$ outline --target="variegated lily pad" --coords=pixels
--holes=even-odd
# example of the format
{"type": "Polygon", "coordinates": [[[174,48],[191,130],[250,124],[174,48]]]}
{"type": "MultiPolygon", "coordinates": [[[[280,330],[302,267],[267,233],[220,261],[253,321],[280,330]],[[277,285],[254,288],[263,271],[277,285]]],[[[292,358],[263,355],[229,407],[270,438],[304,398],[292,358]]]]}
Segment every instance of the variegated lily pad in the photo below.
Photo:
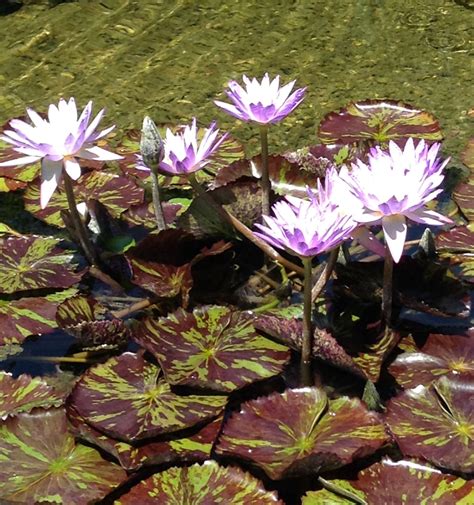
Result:
{"type": "Polygon", "coordinates": [[[33,408],[40,407],[48,408],[48,407],[61,405],[63,399],[57,394],[53,388],[49,386],[41,378],[36,378],[23,374],[16,378],[7,373],[0,371],[0,419],[4,419],[10,416],[14,416],[21,412],[30,412],[33,408]]]}
{"type": "Polygon", "coordinates": [[[97,446],[114,456],[127,471],[136,470],[143,466],[183,462],[192,463],[207,460],[210,456],[213,445],[221,426],[222,417],[218,417],[203,427],[193,430],[193,433],[183,436],[179,434],[174,436],[168,435],[165,441],[154,440],[145,441],[138,445],[134,445],[114,439],[97,430],[85,422],[74,409],[68,408],[68,419],[72,425],[74,434],[81,439],[97,446]]]}
{"type": "MultiPolygon", "coordinates": [[[[40,169],[40,162],[32,164],[15,166],[4,166],[0,167],[0,192],[7,192],[12,191],[26,187],[27,183],[35,179],[39,175],[40,169]]],[[[0,139],[0,160],[3,162],[13,159],[18,158],[18,153],[14,151],[11,145],[0,139]]],[[[4,129],[3,127],[0,131],[4,129]]]]}
{"type": "Polygon", "coordinates": [[[260,335],[255,329],[250,315],[219,306],[210,306],[197,309],[190,313],[180,309],[165,318],[144,320],[136,332],[135,339],[158,359],[169,383],[175,385],[186,385],[229,392],[261,379],[267,378],[280,373],[290,356],[287,348],[260,335]]]}
{"type": "Polygon", "coordinates": [[[471,377],[474,381],[474,338],[466,336],[455,335],[431,334],[422,348],[419,352],[409,352],[399,355],[389,367],[389,371],[396,379],[399,384],[406,388],[413,388],[421,384],[427,386],[436,379],[444,375],[456,378],[471,377]]]}
{"type": "Polygon", "coordinates": [[[115,438],[129,442],[179,430],[190,427],[220,414],[227,402],[224,396],[178,395],[172,392],[170,386],[161,376],[160,368],[145,361],[141,355],[126,353],[118,357],[111,358],[106,362],[91,368],[83,375],[76,385],[70,398],[71,406],[93,427],[115,438]]]}
{"type": "Polygon", "coordinates": [[[214,504],[239,505],[269,505],[282,504],[275,491],[266,491],[262,483],[249,474],[235,467],[220,467],[216,461],[206,461],[204,464],[181,468],[174,467],[153,476],[140,483],[117,501],[117,505],[149,505],[174,503],[179,504],[208,505],[214,504]]]}
{"type": "Polygon", "coordinates": [[[325,481],[328,488],[320,491],[310,491],[302,498],[302,505],[329,505],[362,503],[367,504],[394,504],[469,505],[474,502],[474,483],[452,475],[446,475],[431,467],[412,460],[393,461],[386,459],[360,472],[355,480],[335,480],[325,481]],[[347,497],[352,495],[353,499],[347,497]]]}
{"type": "Polygon", "coordinates": [[[439,249],[441,258],[448,261],[453,272],[462,279],[470,283],[474,283],[474,256],[471,251],[474,251],[474,222],[470,222],[468,226],[460,226],[453,228],[448,231],[438,234],[435,239],[437,248],[439,249]]]}
{"type": "Polygon", "coordinates": [[[218,454],[237,457],[252,462],[263,469],[273,479],[319,472],[337,468],[352,462],[354,459],[371,454],[384,444],[387,437],[378,414],[368,411],[362,402],[355,398],[342,397],[335,400],[329,400],[323,390],[316,388],[286,390],[283,394],[275,393],[269,396],[246,402],[241,407],[240,412],[234,414],[225,424],[216,449],[218,454]]]}
{"type": "Polygon", "coordinates": [[[78,270],[77,266],[78,256],[70,251],[66,251],[58,246],[60,241],[51,237],[23,236],[21,237],[11,237],[3,240],[0,245],[0,293],[13,293],[17,291],[21,291],[51,288],[67,288],[80,281],[85,271],[84,269],[78,270]]]}
{"type": "Polygon", "coordinates": [[[471,175],[471,179],[466,182],[459,184],[455,189],[453,193],[453,197],[455,201],[460,208],[462,212],[466,219],[470,222],[474,222],[474,176],[471,175]]]}
{"type": "MultiPolygon", "coordinates": [[[[126,210],[132,206],[143,202],[144,190],[136,185],[133,181],[126,177],[99,171],[92,171],[81,176],[74,184],[74,192],[77,204],[86,203],[90,200],[96,200],[103,204],[113,217],[118,217],[126,210]]],[[[25,208],[35,216],[49,224],[60,227],[65,227],[61,215],[61,211],[69,210],[66,195],[61,186],[54,192],[45,210],[40,208],[40,198],[39,184],[37,180],[29,185],[24,194],[25,208]]]]}
{"type": "Polygon", "coordinates": [[[474,472],[474,380],[455,380],[442,377],[428,386],[421,386],[405,391],[390,401],[387,408],[386,421],[402,452],[406,456],[422,458],[436,465],[454,471],[470,473],[474,472]]]}
{"type": "Polygon", "coordinates": [[[377,143],[385,143],[391,140],[413,137],[433,141],[443,140],[439,124],[435,117],[429,113],[406,104],[390,100],[367,100],[359,102],[351,102],[345,107],[336,112],[331,112],[324,117],[319,126],[318,135],[321,141],[326,144],[333,144],[337,142],[350,144],[365,140],[372,140],[377,143]]]}
{"type": "Polygon", "coordinates": [[[117,465],[104,460],[96,450],[76,443],[73,436],[68,432],[67,419],[62,409],[52,409],[46,410],[38,409],[31,413],[22,413],[13,418],[7,419],[0,427],[0,499],[29,504],[46,502],[82,505],[86,505],[100,499],[126,478],[126,473],[117,465]]]}
{"type": "Polygon", "coordinates": [[[57,328],[56,317],[57,308],[60,303],[77,293],[77,289],[70,288],[69,289],[43,297],[30,297],[12,301],[0,300],[0,345],[17,343],[21,343],[27,337],[31,335],[47,333],[57,328]]]}
{"type": "MultiPolygon", "coordinates": [[[[122,218],[126,220],[129,223],[136,226],[143,226],[151,230],[156,229],[157,225],[153,202],[146,202],[139,205],[131,207],[122,214],[122,218]]],[[[169,226],[173,224],[179,214],[183,212],[187,207],[180,203],[176,203],[162,202],[162,206],[165,223],[169,226]]],[[[190,201],[188,201],[189,206],[190,201]]]]}

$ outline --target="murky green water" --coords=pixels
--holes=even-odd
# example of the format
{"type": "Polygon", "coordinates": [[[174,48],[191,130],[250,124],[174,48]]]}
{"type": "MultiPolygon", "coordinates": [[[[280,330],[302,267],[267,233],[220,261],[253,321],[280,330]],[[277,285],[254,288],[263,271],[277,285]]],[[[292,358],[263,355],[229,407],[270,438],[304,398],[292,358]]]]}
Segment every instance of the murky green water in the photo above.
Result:
{"type": "Polygon", "coordinates": [[[466,112],[474,106],[473,66],[474,32],[474,3],[469,0],[238,0],[81,0],[50,7],[47,0],[30,0],[21,10],[0,19],[0,121],[22,114],[27,104],[41,110],[61,96],[75,96],[83,105],[89,99],[108,109],[108,122],[115,122],[120,130],[139,126],[145,112],[160,122],[187,122],[194,115],[204,124],[216,118],[223,129],[231,129],[242,139],[250,138],[253,130],[237,123],[213,105],[212,99],[219,97],[229,78],[240,78],[242,73],[259,76],[266,71],[297,79],[299,85],[308,85],[308,97],[296,113],[274,129],[271,140],[273,150],[298,147],[315,141],[315,127],[324,114],[343,105],[350,99],[393,98],[409,102],[432,111],[440,120],[447,138],[447,150],[457,153],[469,136],[472,123],[466,112]]]}

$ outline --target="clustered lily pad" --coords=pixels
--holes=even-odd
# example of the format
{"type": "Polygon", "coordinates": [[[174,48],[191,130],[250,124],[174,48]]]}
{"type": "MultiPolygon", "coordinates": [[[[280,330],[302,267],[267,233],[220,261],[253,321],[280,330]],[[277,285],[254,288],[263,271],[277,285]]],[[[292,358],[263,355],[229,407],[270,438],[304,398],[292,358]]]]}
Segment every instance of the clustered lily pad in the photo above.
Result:
{"type": "MultiPolygon", "coordinates": [[[[220,108],[260,129],[261,153],[246,160],[243,146],[216,126],[154,127],[151,148],[137,130],[127,131],[114,150],[105,138],[110,129],[96,131],[102,112],[90,124],[92,103],[87,104],[79,120],[74,98],[49,107],[47,119],[32,110],[3,129],[0,153],[0,192],[21,190],[26,210],[52,227],[58,236],[25,235],[0,222],[0,359],[6,372],[0,371],[0,503],[20,503],[215,504],[429,503],[469,505],[474,502],[473,426],[474,356],[471,310],[473,273],[473,184],[466,176],[452,183],[452,198],[435,199],[422,184],[410,208],[403,199],[384,204],[381,185],[371,185],[377,206],[372,237],[366,238],[355,211],[336,223],[342,240],[332,242],[333,231],[316,237],[321,222],[339,214],[328,195],[359,166],[370,168],[370,185],[390,164],[419,155],[429,167],[424,173],[432,184],[435,171],[449,172],[437,154],[442,136],[437,119],[429,112],[395,100],[359,100],[326,115],[318,127],[318,143],[270,156],[271,124],[280,121],[304,99],[305,88],[281,87],[266,74],[260,82],[245,77],[243,86],[232,80],[227,95],[231,103],[216,101],[220,108]],[[24,153],[22,135],[49,124],[55,127],[66,111],[79,137],[46,136],[51,145],[31,138],[26,166],[13,166],[24,153]],[[23,373],[28,359],[55,363],[58,373],[40,378],[23,373]],[[52,332],[67,352],[59,357],[44,351],[42,339],[29,338],[52,332]],[[440,232],[426,231],[418,244],[419,223],[445,225],[440,232]],[[391,292],[391,314],[380,306],[391,292]],[[271,228],[272,219],[289,222],[291,226],[271,228]],[[387,272],[392,268],[393,289],[387,290],[387,272]],[[403,248],[399,257],[392,252],[395,241],[403,248]],[[265,208],[274,200],[274,219],[265,208]],[[297,365],[308,351],[306,368],[297,365]],[[377,166],[377,152],[385,161],[377,166]],[[62,239],[68,231],[72,242],[62,239]]],[[[472,140],[460,157],[472,175],[472,140]]]]}

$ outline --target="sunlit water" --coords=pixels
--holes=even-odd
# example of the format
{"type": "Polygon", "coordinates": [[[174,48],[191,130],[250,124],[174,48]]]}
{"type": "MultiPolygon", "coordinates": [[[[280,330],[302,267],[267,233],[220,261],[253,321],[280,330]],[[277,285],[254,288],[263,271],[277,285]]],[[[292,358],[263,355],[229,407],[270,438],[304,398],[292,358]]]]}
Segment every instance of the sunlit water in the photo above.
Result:
{"type": "MultiPolygon", "coordinates": [[[[107,106],[109,122],[117,123],[119,130],[139,127],[144,114],[150,114],[157,122],[186,123],[195,115],[203,125],[216,118],[221,126],[246,141],[252,137],[252,129],[238,123],[215,107],[211,100],[220,97],[229,78],[240,78],[242,73],[259,76],[267,71],[308,86],[308,96],[302,106],[271,133],[270,149],[278,151],[314,143],[316,126],[325,113],[342,106],[352,99],[379,98],[399,99],[430,110],[439,118],[445,134],[447,150],[456,155],[467,139],[472,122],[466,112],[474,106],[473,66],[472,59],[474,43],[474,2],[467,0],[239,0],[225,2],[217,0],[80,0],[51,7],[48,0],[26,0],[24,8],[0,19],[0,121],[22,114],[26,104],[42,110],[61,96],[74,96],[83,104],[92,98],[98,107],[107,106]]],[[[256,140],[251,140],[250,151],[256,151],[256,140]]]]}

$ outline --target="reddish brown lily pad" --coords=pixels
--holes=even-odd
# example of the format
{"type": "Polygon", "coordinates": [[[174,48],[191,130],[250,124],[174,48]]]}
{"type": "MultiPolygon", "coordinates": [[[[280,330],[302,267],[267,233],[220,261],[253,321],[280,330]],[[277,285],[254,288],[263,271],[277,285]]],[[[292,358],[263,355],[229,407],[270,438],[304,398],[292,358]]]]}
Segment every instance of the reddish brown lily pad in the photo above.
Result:
{"type": "Polygon", "coordinates": [[[280,373],[290,357],[288,349],[260,335],[255,329],[250,315],[219,306],[210,306],[196,309],[191,313],[179,309],[165,318],[144,320],[135,335],[137,342],[154,355],[162,367],[167,381],[174,385],[185,385],[227,392],[240,388],[255,381],[270,377],[280,373]]]}
{"type": "Polygon", "coordinates": [[[473,401],[474,389],[474,380],[455,380],[442,377],[428,386],[420,386],[403,392],[388,403],[386,421],[404,455],[424,459],[436,465],[454,471],[470,473],[474,472],[474,405],[473,401]]]}
{"type": "Polygon", "coordinates": [[[30,297],[12,301],[0,300],[0,345],[17,343],[21,343],[24,339],[30,335],[47,333],[57,327],[56,319],[57,305],[78,292],[73,287],[69,289],[43,297],[30,297]]]}
{"type": "Polygon", "coordinates": [[[259,466],[273,479],[319,472],[337,468],[350,463],[355,459],[371,454],[384,444],[387,437],[378,414],[368,411],[362,402],[355,398],[342,397],[335,400],[329,400],[323,390],[315,388],[287,389],[283,394],[277,393],[244,403],[239,412],[234,414],[225,424],[216,449],[218,454],[242,458],[259,466]]]}
{"type": "Polygon", "coordinates": [[[67,288],[80,281],[85,271],[84,269],[77,271],[78,256],[73,251],[67,251],[59,247],[60,240],[50,237],[28,236],[10,237],[0,242],[0,293],[13,293],[17,291],[21,291],[51,288],[67,288]]]}
{"type": "MultiPolygon", "coordinates": [[[[106,207],[111,216],[118,217],[126,210],[143,202],[144,190],[136,185],[130,178],[100,171],[92,171],[81,176],[74,184],[74,192],[77,204],[86,203],[90,200],[97,200],[106,207]]],[[[67,198],[61,184],[53,194],[45,210],[40,208],[40,194],[39,181],[37,180],[27,186],[24,196],[25,208],[35,216],[49,224],[60,227],[65,227],[60,212],[68,210],[67,198]]]]}
{"type": "Polygon", "coordinates": [[[117,465],[104,460],[96,450],[76,443],[73,436],[68,432],[67,419],[62,409],[52,409],[46,410],[38,409],[31,413],[22,413],[13,418],[8,419],[0,425],[0,459],[5,463],[0,466],[0,498],[17,503],[42,503],[40,502],[86,505],[100,499],[126,478],[126,473],[117,465]]]}
{"type": "Polygon", "coordinates": [[[434,141],[443,140],[439,124],[435,117],[431,114],[407,104],[390,100],[367,100],[359,102],[351,102],[345,107],[336,112],[331,112],[324,117],[319,126],[318,135],[321,141],[326,144],[333,144],[337,142],[350,144],[366,140],[372,140],[378,143],[385,143],[391,140],[412,137],[434,141]]]}
{"type": "Polygon", "coordinates": [[[60,406],[63,400],[55,391],[55,390],[40,378],[34,378],[28,375],[23,374],[15,378],[6,372],[0,371],[0,419],[4,419],[10,416],[14,416],[21,412],[30,412],[33,408],[40,407],[47,408],[53,406],[60,406]]]}
{"type": "Polygon", "coordinates": [[[275,491],[266,491],[262,483],[252,476],[236,467],[220,467],[217,462],[210,460],[201,465],[197,464],[190,467],[179,468],[175,467],[150,477],[133,488],[130,492],[123,496],[117,501],[117,505],[149,505],[173,503],[200,505],[223,504],[234,505],[253,505],[282,504],[275,491]]]}
{"type": "Polygon", "coordinates": [[[443,474],[438,470],[413,460],[404,460],[395,462],[385,458],[381,463],[376,463],[359,473],[356,480],[335,480],[325,481],[330,489],[324,489],[320,491],[310,491],[303,497],[302,505],[347,504],[359,503],[370,504],[399,504],[464,505],[469,505],[474,502],[474,483],[455,476],[443,474]],[[345,496],[352,495],[354,499],[345,498],[345,496]]]}
{"type": "Polygon", "coordinates": [[[70,404],[90,425],[114,438],[130,442],[176,431],[196,425],[220,414],[226,403],[226,398],[222,396],[188,395],[178,395],[172,392],[170,386],[161,376],[160,368],[145,361],[141,355],[125,353],[120,356],[111,358],[106,362],[91,368],[83,375],[76,385],[70,397],[70,404]]]}
{"type": "Polygon", "coordinates": [[[137,445],[133,445],[112,438],[90,426],[74,409],[68,408],[68,417],[75,435],[81,439],[99,447],[116,458],[122,467],[129,471],[146,466],[183,462],[192,463],[207,460],[210,456],[213,445],[221,426],[222,417],[218,417],[203,427],[193,430],[193,434],[168,436],[166,442],[153,439],[137,445]]]}
{"type": "Polygon", "coordinates": [[[410,352],[399,355],[389,367],[389,371],[396,379],[399,384],[406,388],[413,388],[421,384],[426,386],[441,376],[450,376],[456,378],[471,377],[474,381],[474,341],[472,337],[457,335],[430,334],[423,348],[418,352],[410,352]]]}
{"type": "MultiPolygon", "coordinates": [[[[129,223],[136,226],[143,226],[148,229],[153,230],[157,228],[156,218],[153,203],[151,202],[147,202],[131,207],[122,214],[122,218],[126,220],[129,223]]],[[[182,203],[176,203],[162,202],[162,206],[165,223],[169,226],[174,223],[178,215],[186,209],[182,203]]]]}

